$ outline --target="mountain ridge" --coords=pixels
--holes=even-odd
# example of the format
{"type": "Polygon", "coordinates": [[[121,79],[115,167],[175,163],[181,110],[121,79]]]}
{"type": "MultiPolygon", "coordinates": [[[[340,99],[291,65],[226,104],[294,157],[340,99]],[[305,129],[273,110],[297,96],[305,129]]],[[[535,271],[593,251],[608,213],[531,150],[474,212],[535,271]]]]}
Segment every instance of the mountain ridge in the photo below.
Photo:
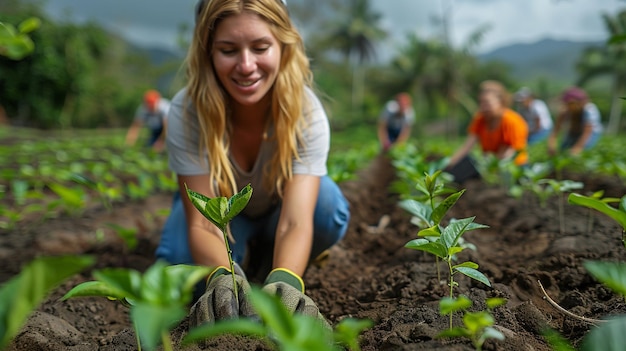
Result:
{"type": "Polygon", "coordinates": [[[534,42],[513,44],[500,47],[485,53],[476,56],[483,63],[494,61],[504,62],[512,68],[511,72],[514,77],[521,80],[527,80],[535,78],[548,78],[560,81],[574,82],[576,75],[576,63],[586,48],[595,47],[600,47],[606,44],[602,41],[584,41],[562,40],[549,38],[545,38],[534,42]]]}

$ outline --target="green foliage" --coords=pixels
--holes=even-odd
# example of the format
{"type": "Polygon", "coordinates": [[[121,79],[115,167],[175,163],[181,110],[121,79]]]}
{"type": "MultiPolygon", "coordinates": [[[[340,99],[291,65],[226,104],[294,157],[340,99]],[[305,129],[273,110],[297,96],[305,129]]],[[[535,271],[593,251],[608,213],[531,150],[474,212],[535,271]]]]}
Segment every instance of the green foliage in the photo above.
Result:
{"type": "MultiPolygon", "coordinates": [[[[219,228],[223,235],[229,260],[231,273],[234,287],[237,287],[235,269],[229,242],[228,223],[246,207],[252,195],[253,190],[250,183],[230,198],[222,197],[211,198],[186,188],[187,195],[192,203],[201,214],[219,228]]],[[[235,300],[238,300],[238,294],[237,289],[234,289],[235,295],[235,300]]]]}
{"type": "Polygon", "coordinates": [[[439,302],[440,314],[445,315],[450,315],[455,312],[464,311],[462,320],[463,322],[463,327],[454,327],[440,333],[437,337],[461,337],[468,338],[472,343],[476,350],[481,351],[484,343],[487,339],[491,339],[504,340],[504,335],[499,331],[494,328],[495,320],[491,312],[495,308],[503,305],[507,303],[507,299],[497,298],[488,298],[486,301],[487,310],[474,312],[467,311],[472,305],[471,300],[464,296],[460,296],[457,298],[444,298],[439,302]]]}
{"type": "Polygon", "coordinates": [[[261,338],[277,350],[302,351],[335,350],[339,351],[344,346],[353,351],[359,351],[358,336],[364,329],[371,327],[372,322],[368,320],[358,320],[350,318],[342,320],[335,328],[333,333],[314,317],[300,314],[291,314],[277,297],[266,293],[254,286],[249,297],[261,321],[243,318],[219,321],[214,324],[197,327],[191,330],[184,338],[183,344],[187,345],[224,334],[238,334],[261,338]]]}
{"type": "Polygon", "coordinates": [[[31,54],[35,46],[28,34],[40,27],[40,20],[34,16],[25,20],[18,25],[17,29],[12,25],[8,23],[4,23],[0,22],[0,55],[8,57],[14,60],[19,60],[31,54]]]}
{"type": "Polygon", "coordinates": [[[64,300],[71,298],[89,296],[100,296],[115,300],[119,300],[130,307],[130,316],[140,340],[147,350],[155,350],[161,340],[166,351],[171,349],[168,331],[187,314],[187,307],[191,300],[195,284],[207,276],[210,271],[210,267],[185,265],[169,265],[162,261],[157,261],[142,274],[135,270],[110,268],[94,271],[93,275],[96,280],[83,283],[76,286],[63,296],[64,300]]]}
{"type": "Polygon", "coordinates": [[[626,315],[620,315],[609,318],[606,322],[599,326],[594,328],[587,334],[583,340],[581,350],[584,351],[593,351],[597,350],[610,351],[619,351],[623,349],[626,344],[626,333],[623,332],[626,330],[626,315]]]}
{"type": "Polygon", "coordinates": [[[34,308],[35,309],[50,291],[66,279],[88,267],[94,264],[94,258],[89,256],[69,256],[65,257],[44,257],[36,258],[23,268],[19,274],[3,284],[0,290],[0,349],[4,349],[19,330],[34,308]]]}

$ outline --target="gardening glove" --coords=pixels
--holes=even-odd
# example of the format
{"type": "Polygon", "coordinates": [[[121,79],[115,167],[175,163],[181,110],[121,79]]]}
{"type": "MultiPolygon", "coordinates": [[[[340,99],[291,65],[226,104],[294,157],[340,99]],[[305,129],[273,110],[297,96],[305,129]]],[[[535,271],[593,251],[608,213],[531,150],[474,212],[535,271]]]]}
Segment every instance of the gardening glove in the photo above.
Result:
{"type": "Polygon", "coordinates": [[[242,317],[249,317],[255,315],[252,306],[249,301],[248,294],[250,290],[250,286],[243,272],[239,266],[235,263],[235,278],[237,289],[238,299],[235,298],[235,290],[233,284],[233,278],[229,269],[223,266],[219,266],[211,273],[207,279],[206,291],[191,308],[190,313],[190,327],[195,327],[207,323],[213,323],[220,320],[242,317]]]}
{"type": "Polygon", "coordinates": [[[289,270],[284,268],[276,268],[269,273],[265,280],[263,290],[268,293],[277,296],[290,312],[306,315],[313,317],[320,321],[325,327],[332,330],[331,326],[325,318],[320,312],[318,307],[311,298],[304,294],[304,283],[301,277],[289,270]]]}

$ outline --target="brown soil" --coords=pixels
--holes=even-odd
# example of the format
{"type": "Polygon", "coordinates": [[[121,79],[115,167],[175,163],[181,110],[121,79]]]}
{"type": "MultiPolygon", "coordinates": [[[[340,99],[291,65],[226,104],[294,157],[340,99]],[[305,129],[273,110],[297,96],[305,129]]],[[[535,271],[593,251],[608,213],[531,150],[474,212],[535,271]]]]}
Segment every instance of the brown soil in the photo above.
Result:
{"type": "MultiPolygon", "coordinates": [[[[475,261],[492,283],[492,288],[460,276],[456,292],[468,296],[478,309],[486,297],[505,297],[509,303],[494,310],[497,327],[506,337],[505,341],[487,341],[484,350],[551,350],[541,333],[545,325],[554,328],[577,346],[592,326],[558,311],[545,300],[538,284],[538,279],[561,306],[579,315],[591,318],[601,318],[626,311],[624,301],[588,275],[582,265],[585,260],[624,260],[626,252],[621,242],[621,228],[609,218],[584,208],[565,204],[563,232],[560,227],[557,197],[550,200],[543,209],[534,198],[512,199],[501,189],[475,180],[462,185],[467,191],[449,213],[456,218],[476,216],[475,221],[491,228],[465,233],[465,239],[476,246],[477,250],[464,250],[460,259],[475,261]]],[[[362,350],[474,350],[468,340],[435,338],[437,334],[447,328],[448,319],[438,314],[438,300],[447,294],[448,287],[437,278],[434,258],[428,254],[404,248],[404,244],[416,237],[417,230],[410,222],[410,216],[397,206],[398,197],[387,190],[395,174],[388,159],[379,156],[354,180],[340,184],[352,206],[352,221],[345,239],[333,248],[328,263],[322,267],[310,267],[304,276],[308,295],[314,299],[325,316],[334,324],[346,317],[369,318],[376,324],[361,335],[362,350]],[[379,232],[373,229],[384,215],[389,216],[389,225],[379,232]]],[[[169,194],[159,194],[145,201],[119,205],[110,213],[100,209],[92,209],[79,218],[63,218],[32,222],[11,231],[0,231],[0,283],[18,273],[23,264],[40,255],[89,254],[97,257],[96,269],[107,267],[126,267],[143,270],[153,263],[153,255],[164,218],[158,211],[170,208],[169,194]],[[114,234],[106,231],[97,241],[95,231],[110,222],[140,228],[140,245],[129,253],[114,234]]],[[[88,271],[65,282],[52,292],[47,300],[34,312],[8,350],[27,350],[124,351],[137,349],[134,331],[130,324],[127,309],[118,303],[102,298],[81,298],[59,301],[60,297],[78,283],[93,279],[88,271]]],[[[570,174],[568,179],[584,181],[586,191],[604,189],[606,196],[620,197],[626,193],[624,185],[617,179],[570,174]]],[[[226,336],[208,342],[203,349],[220,350],[268,350],[262,341],[238,337],[226,336]]],[[[186,330],[185,320],[171,335],[177,344],[186,330]]],[[[201,349],[196,344],[187,350],[201,349]]],[[[453,323],[461,325],[458,315],[453,323]]]]}

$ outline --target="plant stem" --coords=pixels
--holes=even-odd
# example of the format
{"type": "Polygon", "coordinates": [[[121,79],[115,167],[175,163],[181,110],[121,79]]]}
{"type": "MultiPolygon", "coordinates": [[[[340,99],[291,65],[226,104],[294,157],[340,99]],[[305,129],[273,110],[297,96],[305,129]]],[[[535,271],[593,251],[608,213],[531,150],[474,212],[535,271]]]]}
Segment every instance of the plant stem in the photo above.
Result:
{"type": "MultiPolygon", "coordinates": [[[[454,278],[453,280],[453,270],[452,266],[451,261],[447,260],[448,268],[449,268],[450,280],[449,287],[450,285],[450,298],[453,298],[454,278]]],[[[452,329],[453,325],[453,312],[450,313],[449,322],[449,328],[452,329]]]]}
{"type": "Polygon", "coordinates": [[[169,332],[163,331],[161,337],[164,351],[173,351],[173,347],[168,333],[169,332]]]}
{"type": "Polygon", "coordinates": [[[560,234],[563,235],[564,233],[564,227],[563,202],[563,198],[562,193],[559,193],[558,203],[559,207],[559,211],[560,227],[560,234]]]}
{"type": "Polygon", "coordinates": [[[236,274],[234,268],[234,263],[232,257],[232,251],[230,247],[228,235],[226,226],[222,227],[219,228],[222,232],[224,237],[227,253],[230,266],[231,274],[233,282],[234,292],[236,301],[239,301],[238,296],[238,290],[236,280],[236,274]]]}

